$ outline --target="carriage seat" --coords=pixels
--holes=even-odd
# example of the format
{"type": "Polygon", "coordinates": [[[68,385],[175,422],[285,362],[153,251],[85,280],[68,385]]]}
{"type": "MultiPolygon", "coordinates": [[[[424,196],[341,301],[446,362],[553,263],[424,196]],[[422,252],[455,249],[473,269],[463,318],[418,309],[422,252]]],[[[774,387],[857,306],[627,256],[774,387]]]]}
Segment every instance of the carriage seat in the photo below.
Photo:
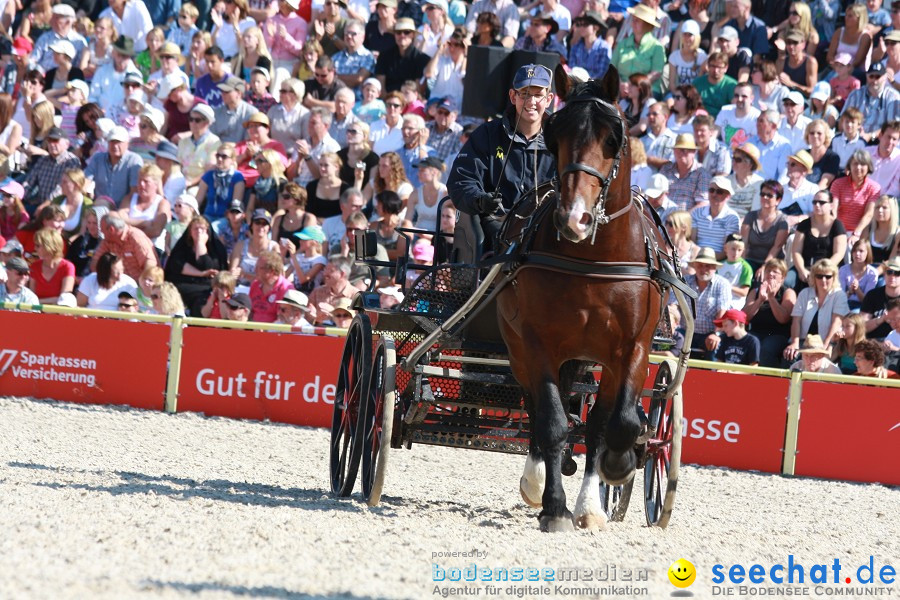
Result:
{"type": "Polygon", "coordinates": [[[449,262],[453,263],[476,264],[481,260],[484,248],[484,232],[479,217],[457,210],[458,218],[454,231],[453,246],[449,262]]]}

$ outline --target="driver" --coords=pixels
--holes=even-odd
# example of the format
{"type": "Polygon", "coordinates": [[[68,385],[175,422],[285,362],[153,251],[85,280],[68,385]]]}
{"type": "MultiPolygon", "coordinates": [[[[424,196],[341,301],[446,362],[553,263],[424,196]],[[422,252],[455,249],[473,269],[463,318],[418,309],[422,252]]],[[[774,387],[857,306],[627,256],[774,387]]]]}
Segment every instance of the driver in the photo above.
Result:
{"type": "Polygon", "coordinates": [[[480,218],[487,243],[492,245],[500,228],[501,207],[508,210],[521,194],[556,176],[557,172],[556,161],[545,145],[542,129],[547,110],[555,97],[551,91],[552,71],[541,65],[530,64],[519,67],[508,95],[512,105],[501,118],[484,123],[474,131],[454,161],[448,181],[448,190],[454,204],[459,210],[480,218]]]}

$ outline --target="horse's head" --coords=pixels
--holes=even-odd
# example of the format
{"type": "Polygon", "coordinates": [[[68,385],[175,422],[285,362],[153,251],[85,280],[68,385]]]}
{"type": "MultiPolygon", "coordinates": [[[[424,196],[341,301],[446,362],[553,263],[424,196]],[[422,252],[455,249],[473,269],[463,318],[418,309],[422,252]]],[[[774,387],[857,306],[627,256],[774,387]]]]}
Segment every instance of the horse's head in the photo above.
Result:
{"type": "Polygon", "coordinates": [[[569,77],[562,67],[557,66],[555,76],[557,93],[566,103],[565,107],[551,117],[545,127],[545,138],[548,148],[556,156],[559,172],[560,186],[554,222],[561,235],[573,242],[580,242],[595,234],[597,227],[605,224],[607,215],[630,201],[630,162],[627,157],[627,142],[625,122],[616,104],[619,87],[619,76],[617,70],[611,66],[602,80],[580,83],[569,77]]]}

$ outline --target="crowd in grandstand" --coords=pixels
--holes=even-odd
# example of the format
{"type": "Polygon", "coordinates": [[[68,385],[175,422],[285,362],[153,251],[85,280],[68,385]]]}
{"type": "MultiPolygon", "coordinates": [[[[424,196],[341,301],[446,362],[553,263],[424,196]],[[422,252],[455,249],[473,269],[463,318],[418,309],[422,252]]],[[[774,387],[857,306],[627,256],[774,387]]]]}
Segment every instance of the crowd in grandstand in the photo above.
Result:
{"type": "Polygon", "coordinates": [[[438,211],[458,154],[483,121],[462,111],[468,54],[476,45],[550,53],[577,79],[602,78],[612,64],[620,75],[620,104],[631,138],[632,179],[658,211],[675,245],[687,281],[700,293],[694,339],[686,340],[695,355],[773,367],[798,365],[881,376],[892,375],[900,356],[900,0],[782,2],[755,0],[358,0],[0,0],[0,300],[269,322],[347,326],[353,295],[373,282],[386,306],[403,301],[404,280],[387,267],[372,272],[353,264],[356,231],[372,230],[378,242],[376,259],[430,265],[441,237],[400,235],[403,226],[453,233],[454,206],[438,211]]]}

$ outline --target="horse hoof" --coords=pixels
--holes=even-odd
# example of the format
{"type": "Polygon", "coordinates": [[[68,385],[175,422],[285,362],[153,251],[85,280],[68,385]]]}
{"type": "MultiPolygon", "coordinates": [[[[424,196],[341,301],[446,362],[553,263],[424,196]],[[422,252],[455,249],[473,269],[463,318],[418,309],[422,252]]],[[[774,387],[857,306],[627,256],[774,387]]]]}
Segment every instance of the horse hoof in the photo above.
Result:
{"type": "Polygon", "coordinates": [[[575,531],[575,526],[571,514],[559,517],[541,516],[540,519],[540,529],[542,532],[553,533],[565,533],[575,531]]]}
{"type": "Polygon", "coordinates": [[[532,501],[528,496],[525,491],[525,486],[526,482],[524,477],[520,481],[520,493],[523,500],[526,504],[532,508],[542,508],[542,500],[532,501]]]}
{"type": "Polygon", "coordinates": [[[608,520],[605,515],[587,514],[577,517],[576,524],[578,528],[593,531],[598,531],[605,530],[608,520]]]}

